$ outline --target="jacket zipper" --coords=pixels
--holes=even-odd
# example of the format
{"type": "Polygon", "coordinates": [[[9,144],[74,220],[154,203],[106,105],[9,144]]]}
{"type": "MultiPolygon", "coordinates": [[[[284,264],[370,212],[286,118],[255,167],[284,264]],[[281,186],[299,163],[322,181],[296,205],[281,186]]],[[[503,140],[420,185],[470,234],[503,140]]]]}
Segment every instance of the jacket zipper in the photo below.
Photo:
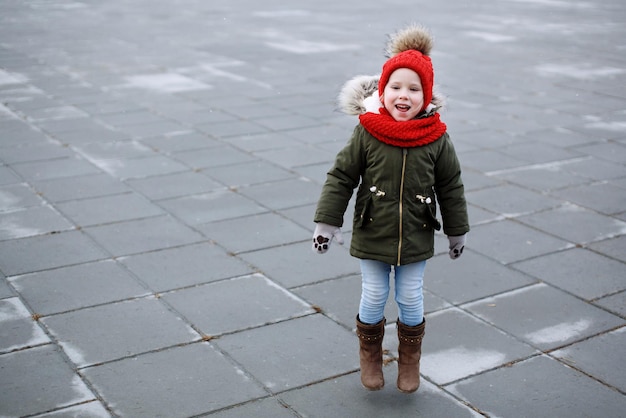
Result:
{"type": "Polygon", "coordinates": [[[399,204],[399,236],[398,251],[397,264],[399,267],[401,260],[402,245],[403,231],[403,226],[402,228],[403,220],[403,193],[407,154],[408,152],[405,147],[402,151],[403,155],[402,170],[400,187],[399,204]]]}

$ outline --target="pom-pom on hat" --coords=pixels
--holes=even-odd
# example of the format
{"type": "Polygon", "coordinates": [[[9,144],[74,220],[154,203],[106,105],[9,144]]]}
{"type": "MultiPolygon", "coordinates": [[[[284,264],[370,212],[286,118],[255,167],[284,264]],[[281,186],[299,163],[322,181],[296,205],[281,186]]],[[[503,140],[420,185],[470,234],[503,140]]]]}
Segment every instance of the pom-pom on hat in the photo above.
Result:
{"type": "Polygon", "coordinates": [[[432,46],[432,38],[428,30],[421,26],[417,25],[412,25],[391,35],[387,44],[386,52],[389,58],[383,66],[378,85],[379,95],[382,96],[386,85],[392,73],[399,68],[407,68],[415,71],[418,75],[422,85],[424,97],[424,107],[419,111],[423,111],[431,102],[433,93],[434,74],[431,60],[429,56],[432,46]]]}

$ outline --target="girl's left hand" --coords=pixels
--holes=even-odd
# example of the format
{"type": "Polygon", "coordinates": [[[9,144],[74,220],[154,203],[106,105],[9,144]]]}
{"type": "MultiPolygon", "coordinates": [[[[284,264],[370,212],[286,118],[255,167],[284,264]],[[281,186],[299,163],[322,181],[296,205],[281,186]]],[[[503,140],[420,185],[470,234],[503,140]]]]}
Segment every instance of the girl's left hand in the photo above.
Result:
{"type": "Polygon", "coordinates": [[[462,255],[466,241],[466,234],[458,236],[448,236],[449,242],[449,255],[452,260],[459,258],[462,255]]]}

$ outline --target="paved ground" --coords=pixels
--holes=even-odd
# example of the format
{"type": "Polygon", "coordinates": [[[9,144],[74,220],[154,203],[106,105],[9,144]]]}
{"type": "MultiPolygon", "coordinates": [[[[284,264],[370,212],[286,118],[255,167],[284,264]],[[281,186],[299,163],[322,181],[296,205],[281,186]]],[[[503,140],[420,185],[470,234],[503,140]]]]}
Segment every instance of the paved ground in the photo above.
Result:
{"type": "MultiPolygon", "coordinates": [[[[622,1],[517,0],[469,2],[330,1],[301,2],[234,0],[111,1],[9,0],[0,4],[0,417],[480,417],[622,417],[626,408],[626,4],[622,1]],[[428,323],[423,360],[423,386],[416,395],[401,395],[395,388],[395,335],[391,325],[384,345],[390,350],[384,390],[372,394],[360,388],[354,320],[359,298],[358,268],[345,247],[335,246],[323,257],[309,251],[313,211],[326,171],[357,121],[334,110],[334,98],[341,84],[353,75],[378,73],[386,34],[411,21],[420,21],[434,30],[436,81],[449,99],[444,116],[463,165],[472,226],[466,255],[453,263],[446,254],[445,237],[437,236],[437,255],[429,262],[426,279],[428,323]]],[[[394,321],[397,313],[391,302],[386,317],[394,321]]]]}

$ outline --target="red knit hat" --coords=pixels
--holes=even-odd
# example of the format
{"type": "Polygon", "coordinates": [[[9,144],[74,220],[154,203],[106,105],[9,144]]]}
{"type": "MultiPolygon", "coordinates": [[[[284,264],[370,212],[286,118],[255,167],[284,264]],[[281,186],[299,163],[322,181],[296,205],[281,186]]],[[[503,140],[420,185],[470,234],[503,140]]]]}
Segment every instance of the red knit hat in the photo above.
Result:
{"type": "Polygon", "coordinates": [[[434,73],[431,59],[428,55],[432,47],[432,39],[429,32],[424,27],[417,25],[412,25],[391,35],[387,47],[387,52],[390,57],[383,66],[378,85],[379,94],[381,97],[392,73],[399,68],[407,68],[416,72],[420,79],[422,86],[424,97],[424,104],[421,112],[431,103],[433,93],[434,73]]]}
{"type": "Polygon", "coordinates": [[[407,68],[416,72],[420,79],[422,86],[424,98],[424,104],[420,111],[422,111],[431,103],[434,78],[434,74],[431,59],[427,56],[416,50],[409,50],[400,53],[392,57],[384,64],[378,85],[379,95],[383,94],[386,85],[392,73],[396,70],[402,68],[407,68]]]}

